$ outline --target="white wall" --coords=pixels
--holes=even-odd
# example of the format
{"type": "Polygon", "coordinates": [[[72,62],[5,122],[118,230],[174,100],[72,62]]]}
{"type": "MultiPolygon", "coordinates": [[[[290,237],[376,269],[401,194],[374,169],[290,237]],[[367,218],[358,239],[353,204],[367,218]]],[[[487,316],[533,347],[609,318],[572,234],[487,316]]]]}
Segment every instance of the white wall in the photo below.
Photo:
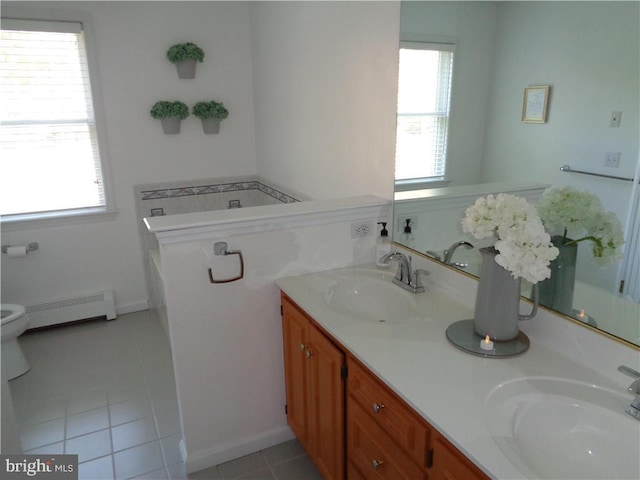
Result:
{"type": "MultiPolygon", "coordinates": [[[[371,193],[391,199],[393,169],[399,4],[371,2],[344,3],[320,2],[311,4],[266,2],[254,5],[248,2],[43,2],[45,8],[81,10],[92,14],[98,49],[98,66],[104,104],[111,167],[118,214],[103,220],[43,227],[2,228],[2,244],[40,243],[40,250],[23,259],[2,259],[2,301],[30,305],[55,298],[113,288],[119,313],[146,307],[144,271],[134,209],[133,185],[178,180],[260,174],[264,178],[317,199],[371,193]],[[183,122],[181,135],[163,136],[159,122],[148,115],[155,100],[180,99],[190,105],[207,97],[223,101],[231,112],[218,135],[203,135],[198,119],[192,116],[183,122]],[[171,44],[192,40],[204,49],[206,56],[194,80],[180,80],[164,54],[171,44]],[[254,87],[258,114],[254,115],[254,87]]],[[[39,6],[37,2],[16,2],[11,5],[39,6]]]]}
{"type": "MultiPolygon", "coordinates": [[[[193,216],[188,219],[193,228],[160,232],[159,237],[170,336],[183,431],[187,470],[193,472],[276,444],[293,437],[286,423],[284,374],[279,290],[274,281],[279,278],[309,272],[373,262],[375,258],[375,236],[351,239],[351,223],[357,221],[375,222],[389,217],[389,202],[371,196],[361,199],[338,201],[332,200],[294,204],[296,209],[306,209],[295,215],[284,215],[287,205],[262,207],[278,214],[266,219],[256,217],[256,209],[243,209],[246,219],[240,218],[224,221],[226,211],[213,212],[207,217],[210,225],[199,227],[193,216]],[[216,241],[227,241],[230,249],[242,251],[246,273],[242,280],[225,284],[210,284],[207,269],[212,267],[215,277],[228,278],[238,274],[237,256],[214,256],[212,247],[216,241]]],[[[162,222],[169,217],[158,217],[155,221],[162,222]]]]}
{"type": "Polygon", "coordinates": [[[393,192],[393,175],[395,148],[395,122],[398,52],[399,2],[259,2],[252,13],[256,118],[256,139],[259,175],[318,199],[367,194],[372,194],[391,199],[393,192]]]}
{"type": "Polygon", "coordinates": [[[489,102],[487,93],[490,89],[494,66],[496,24],[497,20],[497,2],[453,2],[410,1],[402,3],[401,16],[401,38],[408,41],[453,42],[457,45],[454,61],[454,75],[452,89],[451,119],[449,135],[447,174],[451,186],[479,183],[482,178],[483,158],[489,102]]]}
{"type": "MultiPolygon", "coordinates": [[[[3,227],[2,244],[19,244],[32,241],[39,242],[40,250],[24,259],[2,259],[2,297],[5,302],[32,304],[49,299],[107,288],[114,290],[119,312],[147,307],[142,260],[134,209],[133,185],[185,179],[256,174],[256,162],[253,137],[254,123],[251,77],[249,5],[245,3],[207,2],[180,3],[166,2],[46,2],[45,8],[81,10],[92,14],[97,46],[97,56],[107,132],[109,157],[118,214],[108,219],[71,225],[64,222],[52,227],[22,228],[16,232],[3,227]],[[181,134],[168,136],[162,133],[160,123],[149,116],[150,107],[160,99],[180,99],[189,105],[211,98],[223,101],[230,111],[229,118],[223,123],[220,135],[203,135],[198,118],[191,116],[183,122],[181,134]],[[191,40],[204,48],[206,56],[194,80],[180,80],[165,54],[170,45],[191,40]]],[[[24,2],[30,8],[38,3],[24,2]]]]}
{"type": "MultiPolygon", "coordinates": [[[[632,183],[560,172],[559,168],[566,163],[576,169],[632,178],[638,161],[640,138],[639,124],[640,86],[640,43],[638,23],[640,14],[638,2],[506,2],[499,7],[497,64],[494,78],[485,157],[486,166],[484,181],[501,181],[521,179],[525,173],[529,180],[559,186],[570,185],[597,193],[607,209],[614,211],[623,223],[627,218],[632,183]],[[522,101],[524,86],[551,85],[548,119],[546,124],[527,124],[521,122],[522,101]],[[605,153],[613,151],[622,153],[619,169],[602,166],[605,153]],[[609,122],[612,111],[623,111],[620,128],[609,128],[609,122]]],[[[577,275],[610,291],[615,289],[616,268],[598,269],[598,276],[593,275],[588,242],[582,242],[577,275]]]]}

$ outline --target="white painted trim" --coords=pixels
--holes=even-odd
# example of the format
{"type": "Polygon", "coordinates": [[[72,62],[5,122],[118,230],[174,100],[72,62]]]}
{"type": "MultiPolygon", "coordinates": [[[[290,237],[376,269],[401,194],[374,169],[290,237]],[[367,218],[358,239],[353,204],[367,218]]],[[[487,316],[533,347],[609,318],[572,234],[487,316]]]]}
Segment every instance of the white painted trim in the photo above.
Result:
{"type": "Polygon", "coordinates": [[[187,475],[225,462],[237,458],[256,452],[295,438],[290,428],[286,425],[282,425],[261,433],[243,438],[239,440],[220,445],[214,448],[189,455],[186,455],[183,443],[181,446],[181,450],[186,467],[187,475]]]}
{"type": "Polygon", "coordinates": [[[397,212],[410,213],[423,213],[427,211],[434,211],[455,208],[465,208],[473,204],[478,197],[485,196],[489,194],[506,193],[522,197],[535,204],[549,185],[544,184],[517,184],[495,183],[493,184],[485,184],[442,188],[425,191],[421,194],[411,195],[404,195],[412,192],[402,192],[396,193],[395,207],[397,212]]]}
{"type": "Polygon", "coordinates": [[[120,304],[116,305],[116,315],[122,315],[147,310],[149,309],[149,305],[147,299],[134,302],[125,304],[120,304]]]}
{"type": "Polygon", "coordinates": [[[215,236],[225,236],[278,230],[333,223],[355,221],[371,218],[380,218],[382,207],[391,207],[391,201],[373,196],[364,196],[342,199],[324,200],[262,206],[228,210],[220,210],[156,217],[148,217],[143,220],[150,232],[155,233],[161,245],[206,239],[215,236]]]}

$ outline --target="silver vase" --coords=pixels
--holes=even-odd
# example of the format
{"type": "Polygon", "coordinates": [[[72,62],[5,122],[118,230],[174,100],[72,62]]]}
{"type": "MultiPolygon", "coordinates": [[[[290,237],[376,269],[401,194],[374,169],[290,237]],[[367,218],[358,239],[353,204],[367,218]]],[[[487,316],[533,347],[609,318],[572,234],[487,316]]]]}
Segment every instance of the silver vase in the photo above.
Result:
{"type": "MultiPolygon", "coordinates": [[[[493,247],[479,248],[482,258],[482,265],[476,299],[473,323],[474,331],[483,338],[487,336],[496,341],[507,341],[515,339],[519,332],[518,320],[527,320],[532,318],[536,315],[538,307],[537,294],[534,294],[533,309],[529,315],[521,315],[519,311],[521,278],[515,278],[505,269],[495,262],[495,257],[498,253],[493,247]]],[[[537,288],[533,291],[537,293],[537,288]]]]}

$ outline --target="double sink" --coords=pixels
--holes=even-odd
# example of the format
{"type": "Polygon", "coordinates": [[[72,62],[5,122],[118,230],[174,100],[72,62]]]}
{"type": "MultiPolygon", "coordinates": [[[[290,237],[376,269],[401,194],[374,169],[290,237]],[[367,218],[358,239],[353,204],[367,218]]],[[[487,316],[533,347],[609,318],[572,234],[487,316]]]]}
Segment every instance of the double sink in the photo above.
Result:
{"type": "MultiPolygon", "coordinates": [[[[525,376],[495,385],[486,397],[482,409],[488,433],[502,453],[525,477],[551,479],[580,479],[593,478],[640,479],[640,422],[624,412],[632,398],[631,394],[567,378],[548,376],[525,376]]],[[[431,322],[436,319],[423,309],[431,294],[412,294],[392,284],[393,272],[364,268],[351,268],[327,273],[318,285],[325,306],[345,318],[374,325],[382,323],[400,326],[408,322],[431,322]]],[[[490,359],[483,362],[503,362],[508,361],[490,359]]]]}

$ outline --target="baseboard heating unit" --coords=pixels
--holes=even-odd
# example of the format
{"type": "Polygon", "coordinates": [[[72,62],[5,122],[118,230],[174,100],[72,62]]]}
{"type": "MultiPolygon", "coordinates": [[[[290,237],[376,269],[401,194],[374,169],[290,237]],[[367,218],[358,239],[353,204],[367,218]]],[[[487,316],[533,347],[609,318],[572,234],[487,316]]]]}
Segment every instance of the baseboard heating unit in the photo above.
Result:
{"type": "Polygon", "coordinates": [[[36,328],[98,317],[105,317],[110,320],[116,318],[113,292],[107,291],[82,296],[63,298],[25,307],[30,319],[29,329],[36,328]]]}

